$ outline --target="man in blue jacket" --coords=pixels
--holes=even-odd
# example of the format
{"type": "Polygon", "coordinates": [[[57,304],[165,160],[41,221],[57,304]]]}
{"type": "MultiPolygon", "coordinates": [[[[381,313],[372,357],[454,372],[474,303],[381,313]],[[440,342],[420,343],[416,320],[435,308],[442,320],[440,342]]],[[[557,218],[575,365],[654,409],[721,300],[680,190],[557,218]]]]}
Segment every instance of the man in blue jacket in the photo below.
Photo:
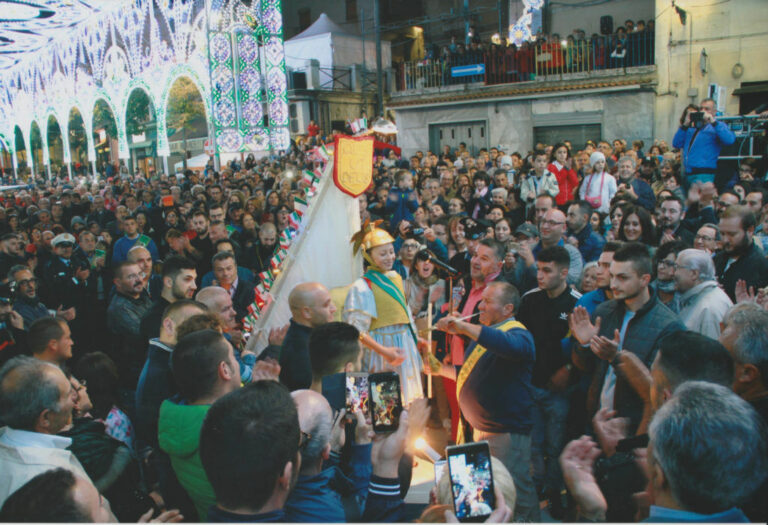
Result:
{"type": "Polygon", "coordinates": [[[285,504],[286,521],[297,522],[351,522],[361,520],[361,510],[357,503],[364,501],[369,486],[371,471],[371,446],[368,431],[372,429],[365,422],[362,412],[354,414],[359,424],[355,432],[355,442],[351,446],[350,478],[344,475],[338,465],[342,447],[345,439],[343,413],[337,413],[336,419],[329,403],[322,394],[309,390],[295,390],[291,395],[296,403],[301,431],[309,436],[301,453],[301,466],[298,479],[285,504]],[[350,511],[346,511],[343,499],[353,501],[354,505],[347,505],[350,511]]]}
{"type": "Polygon", "coordinates": [[[617,180],[618,188],[617,195],[620,195],[629,200],[637,205],[645,208],[650,212],[654,211],[656,199],[653,191],[649,183],[637,176],[637,168],[635,159],[628,156],[622,156],[618,162],[617,180]]]}
{"type": "MultiPolygon", "coordinates": [[[[208,522],[288,522],[285,510],[286,502],[298,479],[301,467],[301,451],[307,447],[311,436],[301,430],[296,405],[288,390],[275,381],[257,381],[234,391],[217,400],[208,411],[200,433],[200,455],[206,474],[215,494],[216,504],[210,508],[207,518],[208,522]]],[[[408,411],[402,411],[398,430],[374,441],[371,451],[372,474],[362,522],[384,521],[393,522],[402,520],[404,507],[398,477],[398,466],[405,449],[408,433],[408,411]]]]}
{"type": "Polygon", "coordinates": [[[577,247],[585,264],[592,261],[596,261],[600,256],[605,240],[599,233],[594,232],[589,222],[589,219],[593,209],[589,203],[585,201],[575,201],[567,209],[566,223],[568,227],[567,238],[567,242],[577,247]]]}
{"type": "Polygon", "coordinates": [[[512,475],[518,496],[515,508],[515,520],[541,521],[537,495],[530,475],[532,418],[531,379],[535,357],[534,341],[530,332],[514,318],[520,302],[520,295],[515,287],[505,282],[492,282],[483,291],[479,309],[481,326],[447,316],[438,321],[437,329],[453,334],[466,336],[473,341],[466,350],[464,363],[458,371],[454,367],[442,364],[439,374],[457,381],[457,396],[461,413],[474,430],[472,437],[475,441],[488,440],[492,456],[501,460],[512,475]]]}
{"type": "Polygon", "coordinates": [[[722,147],[733,144],[735,140],[735,135],[724,123],[716,121],[715,100],[708,98],[701,101],[700,109],[703,118],[694,122],[690,115],[697,111],[692,108],[687,110],[683,123],[673,137],[673,147],[681,149],[686,178],[686,182],[688,186],[696,182],[714,182],[717,168],[717,161],[722,147]]]}

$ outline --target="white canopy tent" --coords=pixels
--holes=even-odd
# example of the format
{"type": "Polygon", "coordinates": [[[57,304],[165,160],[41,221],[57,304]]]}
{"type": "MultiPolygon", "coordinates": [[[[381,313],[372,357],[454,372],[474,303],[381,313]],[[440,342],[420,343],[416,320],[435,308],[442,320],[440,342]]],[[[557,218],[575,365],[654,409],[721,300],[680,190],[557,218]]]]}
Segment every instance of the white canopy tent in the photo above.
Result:
{"type": "MultiPolygon", "coordinates": [[[[204,170],[210,156],[206,154],[201,154],[187,159],[187,169],[197,171],[204,170]]],[[[176,172],[183,171],[183,162],[181,161],[174,164],[174,171],[176,172]]]]}
{"type": "MultiPolygon", "coordinates": [[[[348,67],[354,65],[362,65],[364,54],[367,70],[375,69],[376,61],[375,39],[373,33],[366,35],[365,41],[361,36],[352,34],[331,20],[326,14],[322,13],[314,23],[304,31],[284,42],[287,67],[296,70],[300,70],[306,67],[307,61],[313,59],[319,62],[320,67],[348,67]]],[[[382,40],[382,67],[387,68],[391,66],[391,51],[390,42],[382,40]]]]}

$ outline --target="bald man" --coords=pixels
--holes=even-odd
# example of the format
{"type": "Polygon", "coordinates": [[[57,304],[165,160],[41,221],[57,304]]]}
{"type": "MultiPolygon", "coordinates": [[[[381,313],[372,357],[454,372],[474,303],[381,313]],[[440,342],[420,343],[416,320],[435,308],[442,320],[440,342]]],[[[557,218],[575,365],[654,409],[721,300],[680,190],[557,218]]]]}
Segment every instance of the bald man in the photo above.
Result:
{"type": "Polygon", "coordinates": [[[236,313],[233,307],[231,295],[224,288],[216,286],[208,286],[199,291],[195,299],[206,306],[209,311],[219,316],[226,329],[227,333],[232,333],[236,327],[236,313]]]}
{"type": "MultiPolygon", "coordinates": [[[[332,446],[331,439],[333,420],[332,408],[322,394],[309,390],[296,390],[291,394],[297,407],[300,430],[307,441],[301,450],[301,465],[298,479],[285,504],[285,522],[328,522],[343,523],[348,521],[340,495],[333,487],[348,486],[344,483],[332,483],[339,470],[333,466],[323,470],[322,464],[329,460],[332,446]]],[[[340,453],[341,443],[338,448],[334,453],[340,453]]]]}
{"type": "Polygon", "coordinates": [[[308,282],[297,285],[290,293],[288,300],[292,316],[280,353],[280,362],[281,368],[280,381],[292,391],[310,388],[312,381],[312,372],[309,351],[309,340],[312,329],[323,324],[333,321],[336,308],[326,287],[319,283],[308,282]]]}
{"type": "Polygon", "coordinates": [[[126,258],[127,261],[134,263],[138,265],[143,276],[144,286],[148,293],[151,299],[155,300],[161,295],[162,289],[162,277],[153,273],[153,263],[152,256],[149,250],[143,246],[137,244],[128,251],[126,258]]]}
{"type": "MultiPolygon", "coordinates": [[[[568,252],[571,261],[567,278],[567,283],[570,285],[579,284],[583,266],[583,259],[577,247],[564,241],[566,230],[567,232],[566,218],[565,214],[558,209],[554,208],[547,211],[542,217],[539,222],[540,241],[532,250],[535,259],[542,248],[546,248],[558,245],[564,247],[568,252]]],[[[536,264],[527,269],[532,282],[536,280],[536,264]]]]}

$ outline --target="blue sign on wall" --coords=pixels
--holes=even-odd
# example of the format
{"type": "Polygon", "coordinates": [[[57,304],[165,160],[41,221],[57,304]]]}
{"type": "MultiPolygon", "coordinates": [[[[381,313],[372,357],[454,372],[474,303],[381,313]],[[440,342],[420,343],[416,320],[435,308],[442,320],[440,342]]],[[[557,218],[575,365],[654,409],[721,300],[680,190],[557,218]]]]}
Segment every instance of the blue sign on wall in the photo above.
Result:
{"type": "Polygon", "coordinates": [[[451,68],[451,76],[455,78],[460,77],[480,75],[485,75],[485,64],[473,64],[471,65],[459,66],[451,68]]]}

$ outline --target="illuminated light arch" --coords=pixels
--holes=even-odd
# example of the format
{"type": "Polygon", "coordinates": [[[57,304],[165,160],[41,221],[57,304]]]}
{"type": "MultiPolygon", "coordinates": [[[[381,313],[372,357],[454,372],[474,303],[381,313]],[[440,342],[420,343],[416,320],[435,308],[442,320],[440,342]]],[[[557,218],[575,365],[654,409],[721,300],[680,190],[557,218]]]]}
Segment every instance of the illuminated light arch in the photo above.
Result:
{"type": "Polygon", "coordinates": [[[64,134],[64,128],[61,123],[61,120],[58,115],[58,112],[51,110],[53,111],[48,112],[45,118],[45,125],[46,147],[45,149],[48,160],[47,165],[50,165],[50,161],[51,149],[53,145],[50,141],[50,136],[49,136],[51,125],[51,118],[53,118],[59,129],[60,138],[62,145],[62,157],[61,162],[64,163],[70,162],[67,159],[67,144],[66,137],[64,134]]]}
{"type": "Polygon", "coordinates": [[[88,120],[78,104],[72,104],[67,111],[66,124],[66,132],[69,151],[68,156],[70,164],[72,161],[71,150],[72,146],[69,140],[69,134],[72,130],[70,127],[70,119],[72,116],[74,111],[76,110],[80,116],[83,123],[83,128],[86,139],[86,144],[85,151],[87,160],[93,160],[88,157],[88,149],[89,145],[92,141],[92,132],[88,131],[92,128],[92,124],[89,126],[88,120]]]}
{"type": "Polygon", "coordinates": [[[128,111],[128,103],[134,92],[138,90],[144,92],[147,97],[148,97],[153,109],[157,112],[158,104],[152,89],[143,78],[133,78],[126,88],[122,109],[122,116],[125,122],[127,121],[128,111]]]}
{"type": "Polygon", "coordinates": [[[129,151],[125,127],[125,112],[130,94],[138,86],[143,86],[153,103],[158,120],[158,155],[169,155],[165,120],[168,92],[179,76],[186,76],[193,82],[203,98],[209,135],[216,133],[209,72],[207,24],[211,21],[218,31],[229,31],[237,47],[242,41],[259,51],[246,66],[252,68],[260,61],[258,80],[248,85],[261,87],[236,100],[244,139],[240,150],[250,151],[254,146],[280,148],[287,147],[289,139],[281,6],[281,0],[252,0],[247,7],[241,0],[80,0],[74,4],[61,3],[56,16],[47,21],[23,21],[45,32],[47,44],[0,60],[0,84],[8,87],[0,94],[0,129],[12,130],[18,124],[27,152],[30,148],[31,121],[39,123],[50,115],[52,106],[62,133],[67,163],[72,159],[69,141],[69,117],[73,107],[77,107],[86,127],[89,161],[95,161],[92,132],[92,109],[100,98],[106,102],[117,122],[119,158],[129,158],[129,151]],[[261,114],[269,116],[268,126],[261,128],[261,114]],[[253,139],[258,136],[266,139],[259,143],[253,139]]]}
{"type": "MultiPolygon", "coordinates": [[[[119,118],[119,114],[109,96],[104,90],[100,90],[95,96],[95,97],[90,105],[91,110],[90,111],[89,119],[91,127],[89,134],[89,140],[91,141],[93,148],[93,158],[90,160],[90,145],[89,148],[89,160],[95,161],[97,160],[95,147],[95,143],[93,142],[95,109],[100,100],[107,106],[111,113],[115,123],[118,135],[118,159],[124,159],[121,155],[121,133],[122,119],[119,118]]],[[[123,137],[125,134],[124,127],[123,126],[122,131],[123,137]]],[[[126,143],[126,150],[128,149],[126,143]]]]}
{"type": "MultiPolygon", "coordinates": [[[[27,150],[28,163],[31,169],[35,165],[34,150],[32,147],[33,128],[36,124],[41,137],[41,146],[42,150],[43,162],[45,159],[45,143],[41,128],[37,119],[33,118],[29,121],[28,128],[28,133],[27,150]]],[[[31,172],[34,174],[34,171],[31,172]]]]}
{"type": "Polygon", "coordinates": [[[25,154],[25,158],[27,165],[30,169],[33,169],[33,159],[31,159],[29,154],[30,150],[28,137],[25,135],[24,130],[22,126],[18,124],[13,126],[14,147],[13,148],[14,156],[17,158],[18,149],[16,136],[17,136],[16,132],[17,128],[20,136],[21,136],[25,154]]]}
{"type": "Polygon", "coordinates": [[[170,149],[167,134],[167,111],[170,98],[170,92],[174,84],[182,77],[186,78],[193,83],[202,97],[205,113],[206,122],[208,129],[208,134],[212,133],[212,121],[210,103],[211,99],[207,84],[201,79],[196,71],[187,65],[181,64],[171,70],[168,75],[163,84],[163,88],[160,100],[162,110],[158,109],[157,119],[158,125],[158,155],[166,157],[170,155],[170,149]]]}
{"type": "MultiPolygon", "coordinates": [[[[14,160],[14,151],[8,146],[8,142],[5,135],[0,131],[0,148],[7,152],[10,158],[11,158],[12,166],[8,166],[3,163],[3,169],[6,170],[13,167],[14,173],[16,168],[14,160]]],[[[2,151],[0,151],[0,156],[2,156],[2,151]]]]}
{"type": "Polygon", "coordinates": [[[61,115],[59,109],[53,108],[48,108],[45,115],[46,127],[52,115],[59,126],[62,139],[63,153],[63,162],[67,164],[71,162],[71,158],[69,148],[68,123],[68,114],[66,119],[61,118],[61,115]]]}

